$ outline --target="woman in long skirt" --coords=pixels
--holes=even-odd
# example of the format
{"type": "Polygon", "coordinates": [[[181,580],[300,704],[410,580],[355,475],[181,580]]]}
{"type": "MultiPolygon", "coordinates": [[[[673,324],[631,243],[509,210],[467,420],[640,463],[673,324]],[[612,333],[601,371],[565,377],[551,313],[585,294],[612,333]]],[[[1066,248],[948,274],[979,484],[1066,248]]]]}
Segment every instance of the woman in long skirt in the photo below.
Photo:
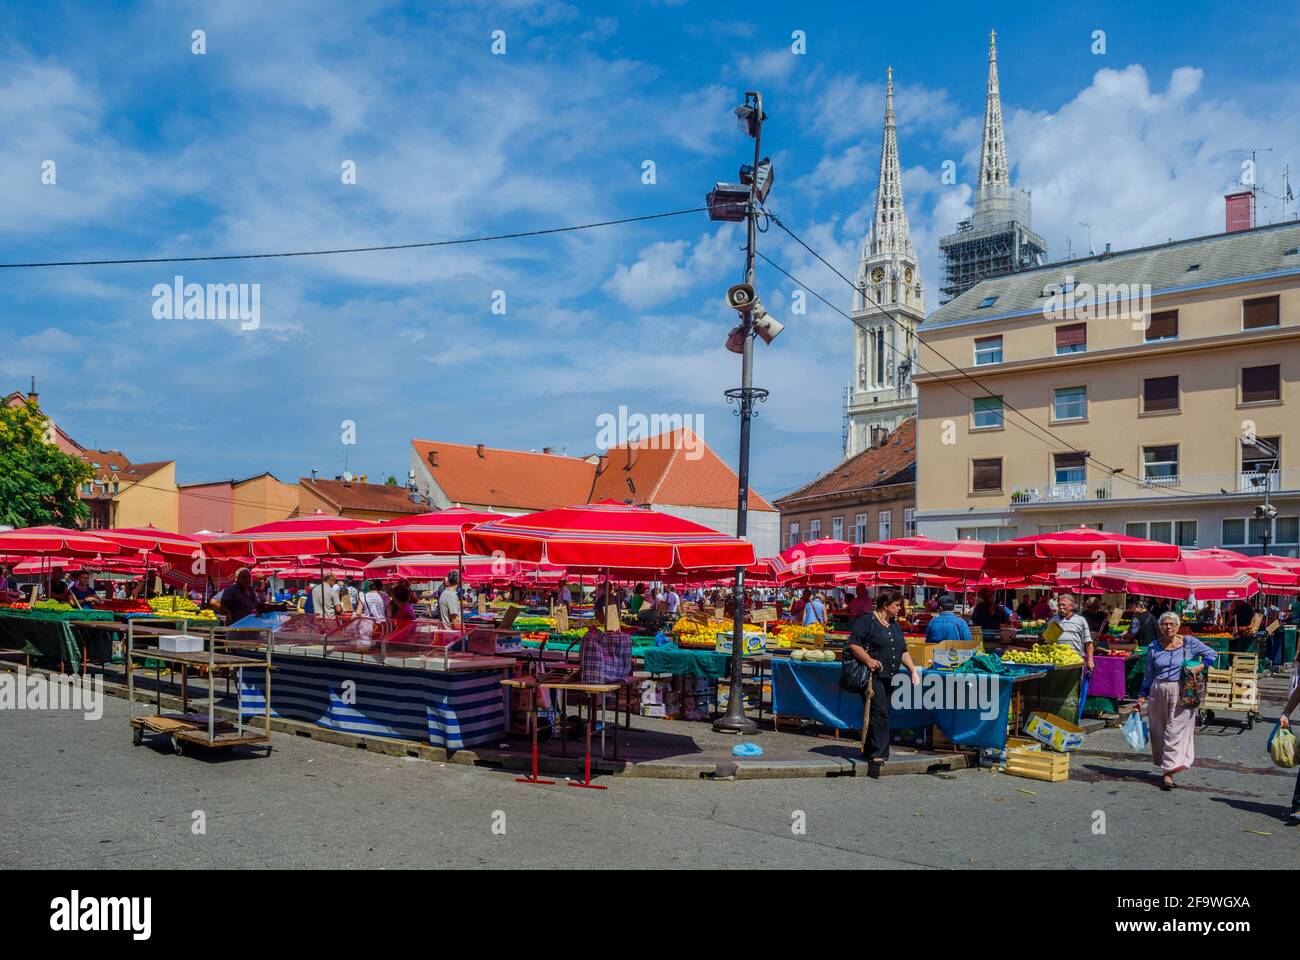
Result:
{"type": "Polygon", "coordinates": [[[1190,673],[1198,674],[1217,662],[1218,653],[1197,638],[1180,634],[1181,619],[1177,613],[1169,612],[1160,615],[1158,641],[1148,645],[1143,683],[1138,700],[1139,711],[1149,701],[1148,715],[1153,762],[1162,769],[1162,790],[1173,790],[1175,774],[1191,768],[1194,762],[1194,741],[1196,706],[1182,706],[1182,672],[1186,661],[1190,673]]]}

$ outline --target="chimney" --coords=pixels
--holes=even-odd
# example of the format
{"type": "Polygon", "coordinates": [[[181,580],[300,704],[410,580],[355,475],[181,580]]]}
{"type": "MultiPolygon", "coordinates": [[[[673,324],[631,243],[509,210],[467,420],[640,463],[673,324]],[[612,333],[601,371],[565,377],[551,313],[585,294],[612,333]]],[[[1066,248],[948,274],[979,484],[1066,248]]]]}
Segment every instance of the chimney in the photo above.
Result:
{"type": "Polygon", "coordinates": [[[34,375],[31,378],[31,386],[28,395],[28,400],[33,403],[38,403],[38,394],[36,388],[36,383],[34,375]]]}
{"type": "Polygon", "coordinates": [[[605,453],[597,456],[596,476],[600,476],[604,472],[608,465],[609,461],[609,457],[605,453]]]}
{"type": "Polygon", "coordinates": [[[553,453],[553,448],[549,446],[545,446],[542,450],[543,454],[549,455],[553,453]]]}
{"type": "Polygon", "coordinates": [[[1251,191],[1245,191],[1224,195],[1225,205],[1225,232],[1236,232],[1250,229],[1254,226],[1253,221],[1252,203],[1253,197],[1251,191]]]}
{"type": "Polygon", "coordinates": [[[431,467],[435,469],[438,465],[438,454],[436,449],[430,451],[428,455],[428,459],[431,467]]]}
{"type": "Polygon", "coordinates": [[[477,456],[481,459],[485,458],[484,447],[484,443],[478,443],[476,447],[477,456]]]}

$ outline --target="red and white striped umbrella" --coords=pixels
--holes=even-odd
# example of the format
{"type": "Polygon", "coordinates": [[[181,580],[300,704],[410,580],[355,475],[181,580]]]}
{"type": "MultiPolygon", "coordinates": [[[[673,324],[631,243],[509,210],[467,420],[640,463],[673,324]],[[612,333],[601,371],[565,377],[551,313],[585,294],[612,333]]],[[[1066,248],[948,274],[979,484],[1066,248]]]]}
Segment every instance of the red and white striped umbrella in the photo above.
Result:
{"type": "Polygon", "coordinates": [[[201,544],[203,552],[208,558],[229,559],[248,557],[265,559],[327,556],[338,553],[330,543],[330,535],[354,530],[371,529],[376,525],[371,521],[321,514],[315,514],[270,522],[211,539],[201,544]]]}
{"type": "Polygon", "coordinates": [[[19,557],[54,556],[70,557],[120,553],[116,543],[91,533],[52,526],[36,526],[4,531],[0,531],[0,553],[19,557]]]}
{"type": "Polygon", "coordinates": [[[1184,558],[1176,561],[1139,563],[1113,563],[1104,565],[1092,578],[1101,588],[1170,599],[1228,600],[1249,598],[1261,590],[1258,581],[1247,572],[1233,568],[1221,560],[1210,558],[1184,558]]]}

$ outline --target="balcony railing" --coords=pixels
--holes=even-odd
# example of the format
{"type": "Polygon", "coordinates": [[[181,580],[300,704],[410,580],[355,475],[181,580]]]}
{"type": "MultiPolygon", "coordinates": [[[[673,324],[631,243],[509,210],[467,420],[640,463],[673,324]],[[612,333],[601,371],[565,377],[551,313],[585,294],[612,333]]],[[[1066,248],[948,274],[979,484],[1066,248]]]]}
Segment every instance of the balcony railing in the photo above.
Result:
{"type": "Polygon", "coordinates": [[[1038,484],[1014,489],[1011,496],[1012,504],[1066,503],[1161,497],[1177,494],[1191,496],[1199,495],[1277,492],[1300,490],[1300,469],[1290,468],[1271,472],[1248,471],[1229,473],[1185,474],[1142,478],[1119,475],[1080,482],[1059,483],[1051,480],[1038,484]]]}

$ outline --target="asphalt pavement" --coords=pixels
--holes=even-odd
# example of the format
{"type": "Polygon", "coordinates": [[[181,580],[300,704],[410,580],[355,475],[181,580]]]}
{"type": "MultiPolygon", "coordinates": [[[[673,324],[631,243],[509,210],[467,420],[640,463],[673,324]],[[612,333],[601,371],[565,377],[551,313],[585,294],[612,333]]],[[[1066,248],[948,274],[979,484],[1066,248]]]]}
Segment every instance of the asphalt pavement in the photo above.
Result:
{"type": "Polygon", "coordinates": [[[101,720],[61,711],[0,710],[0,868],[223,868],[633,867],[912,868],[1287,868],[1295,865],[1300,829],[1284,826],[1295,775],[1273,767],[1263,748],[1277,707],[1265,702],[1266,721],[1250,731],[1224,726],[1197,733],[1198,765],[1173,793],[1161,792],[1148,757],[1131,752],[1116,729],[1095,733],[1073,757],[1070,782],[1049,784],[977,769],[926,775],[862,778],[685,781],[606,777],[604,791],[520,784],[501,771],[383,755],[278,733],[272,755],[193,751],[178,758],[162,743],[132,746],[125,701],[107,697],[101,720]]]}

